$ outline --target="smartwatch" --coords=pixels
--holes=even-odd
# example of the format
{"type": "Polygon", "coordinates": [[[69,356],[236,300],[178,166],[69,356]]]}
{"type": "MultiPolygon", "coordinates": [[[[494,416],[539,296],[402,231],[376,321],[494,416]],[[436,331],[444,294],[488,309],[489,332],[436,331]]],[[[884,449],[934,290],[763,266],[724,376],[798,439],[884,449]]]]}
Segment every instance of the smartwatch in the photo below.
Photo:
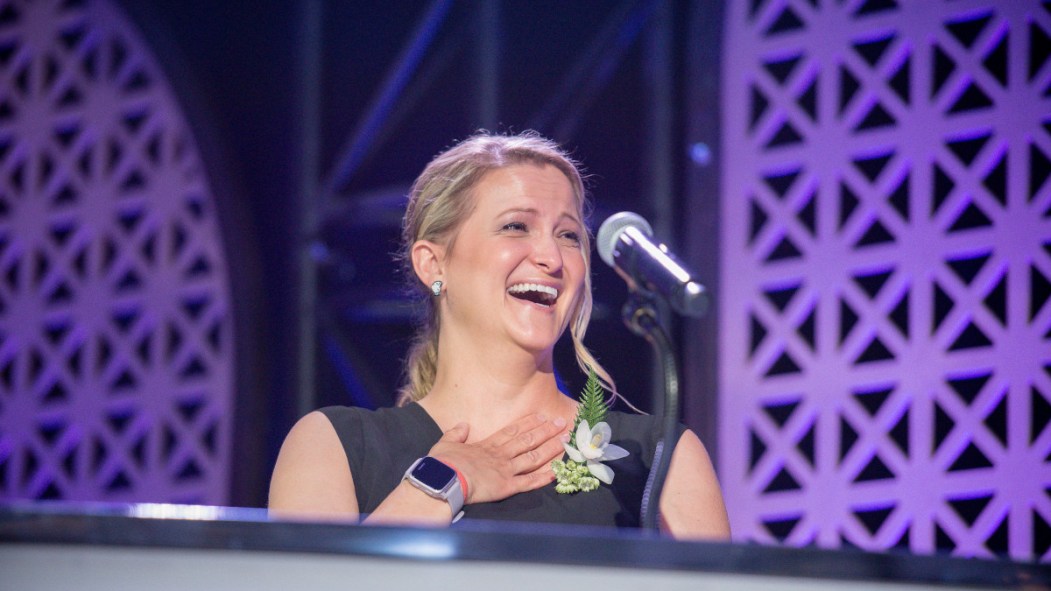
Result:
{"type": "Polygon", "coordinates": [[[406,472],[403,479],[408,480],[411,484],[431,497],[443,500],[449,503],[452,516],[457,517],[464,505],[464,494],[456,471],[446,464],[430,456],[418,458],[406,472]]]}

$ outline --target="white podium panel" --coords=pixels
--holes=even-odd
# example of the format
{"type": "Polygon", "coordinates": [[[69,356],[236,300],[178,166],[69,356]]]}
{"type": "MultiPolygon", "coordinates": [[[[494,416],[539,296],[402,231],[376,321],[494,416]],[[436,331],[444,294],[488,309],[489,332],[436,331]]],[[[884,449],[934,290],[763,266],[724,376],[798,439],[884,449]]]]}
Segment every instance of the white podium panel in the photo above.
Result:
{"type": "Polygon", "coordinates": [[[347,524],[268,521],[263,511],[206,507],[153,506],[87,507],[25,505],[0,509],[0,589],[44,589],[181,591],[196,590],[382,589],[386,590],[489,589],[538,591],[542,589],[779,591],[965,589],[1051,589],[1051,569],[1042,565],[994,561],[704,543],[678,542],[643,532],[474,522],[446,530],[347,524]]]}

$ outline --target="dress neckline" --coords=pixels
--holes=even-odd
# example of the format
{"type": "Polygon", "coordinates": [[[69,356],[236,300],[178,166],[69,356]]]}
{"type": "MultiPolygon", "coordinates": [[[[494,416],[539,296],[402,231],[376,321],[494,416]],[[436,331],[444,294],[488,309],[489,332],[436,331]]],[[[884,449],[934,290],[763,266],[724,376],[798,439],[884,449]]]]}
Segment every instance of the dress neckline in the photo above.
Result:
{"type": "Polygon", "coordinates": [[[414,401],[404,407],[410,412],[414,414],[419,422],[421,427],[429,429],[438,435],[438,439],[445,434],[437,423],[424,407],[417,402],[414,401]]]}

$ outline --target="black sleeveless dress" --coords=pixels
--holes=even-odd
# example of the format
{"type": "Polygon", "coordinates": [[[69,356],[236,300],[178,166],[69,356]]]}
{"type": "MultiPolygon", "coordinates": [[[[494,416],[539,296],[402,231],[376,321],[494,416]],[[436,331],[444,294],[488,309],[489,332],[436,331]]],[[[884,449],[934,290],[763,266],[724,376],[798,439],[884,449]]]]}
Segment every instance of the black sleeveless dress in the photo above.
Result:
{"type": "MultiPolygon", "coordinates": [[[[477,519],[625,527],[639,527],[642,496],[657,444],[661,437],[660,418],[613,411],[609,411],[606,420],[612,431],[612,442],[628,451],[630,456],[605,463],[615,472],[612,485],[601,484],[598,490],[582,493],[558,494],[553,483],[536,490],[518,494],[498,502],[470,504],[464,507],[464,519],[477,519]]],[[[372,411],[354,407],[332,406],[320,410],[332,423],[345,450],[353,477],[359,509],[363,515],[372,512],[402,480],[404,473],[417,458],[425,455],[442,436],[440,428],[420,405],[413,403],[406,406],[372,411]]],[[[679,436],[686,429],[680,425],[679,436]]]]}

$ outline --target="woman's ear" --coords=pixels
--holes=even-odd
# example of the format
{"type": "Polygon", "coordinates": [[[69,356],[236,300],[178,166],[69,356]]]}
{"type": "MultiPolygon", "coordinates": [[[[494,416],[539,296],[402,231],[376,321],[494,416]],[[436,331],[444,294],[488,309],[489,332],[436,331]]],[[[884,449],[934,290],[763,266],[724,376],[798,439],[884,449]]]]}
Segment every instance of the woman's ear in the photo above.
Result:
{"type": "Polygon", "coordinates": [[[444,280],[443,276],[445,249],[440,245],[427,240],[418,240],[413,244],[410,252],[413,268],[416,275],[424,285],[429,286],[436,280],[444,280]]]}

